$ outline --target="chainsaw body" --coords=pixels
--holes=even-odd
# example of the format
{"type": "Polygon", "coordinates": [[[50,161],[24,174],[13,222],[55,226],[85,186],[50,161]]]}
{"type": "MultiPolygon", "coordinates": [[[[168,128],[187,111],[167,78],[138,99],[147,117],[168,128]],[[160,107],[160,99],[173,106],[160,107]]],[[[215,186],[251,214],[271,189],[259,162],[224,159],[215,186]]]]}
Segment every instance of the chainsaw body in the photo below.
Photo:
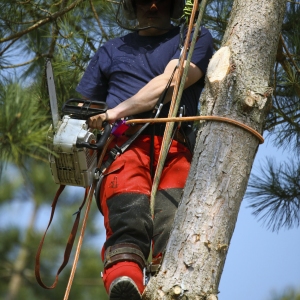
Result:
{"type": "Polygon", "coordinates": [[[53,178],[56,183],[63,185],[79,186],[86,187],[91,186],[95,175],[95,170],[97,167],[97,151],[101,151],[111,131],[111,127],[108,123],[104,124],[104,131],[100,134],[98,140],[93,132],[89,131],[86,121],[91,116],[105,112],[107,109],[106,104],[102,102],[77,99],[71,99],[64,104],[62,111],[65,114],[61,120],[59,120],[56,127],[51,126],[48,132],[48,147],[51,151],[49,158],[50,166],[53,178]],[[100,108],[94,109],[90,107],[95,104],[100,106],[100,108]],[[77,106],[79,102],[82,106],[77,106]]]}

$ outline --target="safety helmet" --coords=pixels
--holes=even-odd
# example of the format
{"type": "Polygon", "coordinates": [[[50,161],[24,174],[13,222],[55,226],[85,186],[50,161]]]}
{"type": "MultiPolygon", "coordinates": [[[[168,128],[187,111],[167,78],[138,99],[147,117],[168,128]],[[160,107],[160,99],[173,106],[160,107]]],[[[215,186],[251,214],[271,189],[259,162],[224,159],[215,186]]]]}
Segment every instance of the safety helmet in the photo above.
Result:
{"type": "MultiPolygon", "coordinates": [[[[147,29],[145,28],[140,28],[138,22],[136,18],[136,13],[135,0],[120,0],[118,4],[118,8],[116,14],[116,19],[118,24],[123,28],[130,30],[136,30],[147,29]]],[[[172,0],[171,5],[171,19],[176,20],[181,18],[183,14],[183,9],[185,5],[185,0],[172,0]]]]}

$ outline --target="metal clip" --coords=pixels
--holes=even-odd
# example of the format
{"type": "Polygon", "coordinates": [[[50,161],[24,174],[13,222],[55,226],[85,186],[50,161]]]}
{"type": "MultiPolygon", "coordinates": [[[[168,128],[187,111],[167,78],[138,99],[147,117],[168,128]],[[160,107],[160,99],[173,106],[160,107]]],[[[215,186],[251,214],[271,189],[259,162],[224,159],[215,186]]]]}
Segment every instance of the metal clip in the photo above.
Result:
{"type": "MultiPolygon", "coordinates": [[[[181,117],[185,116],[185,106],[184,105],[180,107],[179,112],[179,117],[181,117]]],[[[179,122],[177,127],[178,131],[181,127],[182,122],[179,122]]]]}
{"type": "Polygon", "coordinates": [[[95,171],[94,175],[94,179],[97,180],[100,178],[100,173],[101,173],[99,168],[96,168],[95,171]]]}
{"type": "Polygon", "coordinates": [[[162,109],[163,105],[163,103],[160,103],[159,107],[156,106],[155,109],[156,107],[156,111],[157,110],[154,118],[157,118],[159,115],[162,109]]]}
{"type": "Polygon", "coordinates": [[[143,284],[145,287],[148,283],[150,279],[150,276],[147,276],[147,269],[146,266],[143,270],[143,284]]]}

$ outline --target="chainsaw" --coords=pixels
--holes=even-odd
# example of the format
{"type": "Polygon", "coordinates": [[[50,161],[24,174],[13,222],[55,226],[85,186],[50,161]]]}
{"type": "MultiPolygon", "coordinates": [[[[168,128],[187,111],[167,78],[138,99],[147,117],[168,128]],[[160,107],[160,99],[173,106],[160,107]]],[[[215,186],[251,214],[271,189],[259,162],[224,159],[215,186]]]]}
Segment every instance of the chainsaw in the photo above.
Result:
{"type": "Polygon", "coordinates": [[[105,102],[90,100],[72,98],[64,103],[62,109],[62,119],[59,115],[52,66],[49,59],[46,63],[46,74],[52,117],[52,124],[49,129],[47,139],[50,152],[49,157],[50,168],[54,182],[63,185],[87,187],[91,185],[95,177],[95,171],[97,167],[97,153],[102,149],[111,133],[111,125],[107,122],[103,124],[103,129],[100,134],[96,134],[88,128],[87,122],[88,118],[107,111],[107,106],[105,102]]]}

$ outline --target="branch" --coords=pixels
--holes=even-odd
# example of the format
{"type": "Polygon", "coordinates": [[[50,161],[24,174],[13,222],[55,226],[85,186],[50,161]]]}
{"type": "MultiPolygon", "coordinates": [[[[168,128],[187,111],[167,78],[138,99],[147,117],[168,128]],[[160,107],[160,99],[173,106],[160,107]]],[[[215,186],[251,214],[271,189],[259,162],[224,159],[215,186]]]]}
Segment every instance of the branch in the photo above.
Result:
{"type": "Polygon", "coordinates": [[[18,38],[19,38],[25,34],[26,34],[34,30],[43,25],[56,19],[73,9],[82,2],[85,0],[78,0],[74,2],[74,3],[62,10],[57,12],[49,17],[48,17],[37,22],[33,25],[22,31],[16,33],[10,36],[0,39],[0,43],[1,43],[18,38]]]}
{"type": "Polygon", "coordinates": [[[93,13],[95,18],[102,33],[102,34],[107,41],[109,39],[104,29],[103,28],[103,27],[98,16],[94,6],[92,0],[89,0],[92,10],[93,13]]]}
{"type": "Polygon", "coordinates": [[[21,37],[17,37],[19,38],[16,38],[13,40],[5,47],[4,48],[0,53],[0,58],[15,42],[21,37]]]}
{"type": "MultiPolygon", "coordinates": [[[[58,34],[59,34],[59,27],[57,23],[58,22],[55,22],[55,26],[53,28],[52,36],[51,41],[49,53],[50,57],[52,57],[55,50],[56,43],[58,34]]],[[[60,9],[66,2],[65,0],[63,1],[58,2],[60,3],[54,4],[56,5],[60,5],[60,9]]]]}
{"type": "Polygon", "coordinates": [[[29,64],[41,58],[42,57],[51,57],[50,54],[40,54],[42,55],[38,55],[34,58],[26,62],[14,65],[5,66],[1,66],[2,69],[7,69],[21,67],[29,64]]]}
{"type": "MultiPolygon", "coordinates": [[[[265,130],[269,130],[271,128],[275,126],[277,126],[284,123],[288,123],[292,125],[299,130],[300,129],[298,123],[293,121],[293,120],[284,113],[279,109],[275,107],[273,107],[273,110],[278,113],[279,113],[279,118],[282,118],[282,120],[277,121],[273,123],[269,126],[267,126],[266,125],[265,130]]],[[[298,114],[294,116],[294,119],[298,119],[300,116],[300,114],[298,114]]]]}
{"type": "Polygon", "coordinates": [[[300,72],[300,70],[297,65],[295,61],[289,51],[286,45],[282,36],[281,34],[280,37],[280,38],[284,49],[287,55],[290,59],[296,69],[299,74],[300,72]]]}
{"type": "MultiPolygon", "coordinates": [[[[291,73],[292,67],[293,66],[294,66],[296,70],[300,75],[300,71],[296,63],[289,52],[286,46],[282,37],[281,35],[279,42],[278,47],[276,58],[276,59],[280,64],[287,75],[288,79],[289,78],[291,73]],[[287,56],[288,56],[291,61],[292,62],[289,62],[283,52],[283,48],[282,50],[283,47],[285,51],[287,56]]],[[[300,97],[300,86],[298,82],[296,82],[295,85],[295,91],[297,96],[300,97]]]]}

